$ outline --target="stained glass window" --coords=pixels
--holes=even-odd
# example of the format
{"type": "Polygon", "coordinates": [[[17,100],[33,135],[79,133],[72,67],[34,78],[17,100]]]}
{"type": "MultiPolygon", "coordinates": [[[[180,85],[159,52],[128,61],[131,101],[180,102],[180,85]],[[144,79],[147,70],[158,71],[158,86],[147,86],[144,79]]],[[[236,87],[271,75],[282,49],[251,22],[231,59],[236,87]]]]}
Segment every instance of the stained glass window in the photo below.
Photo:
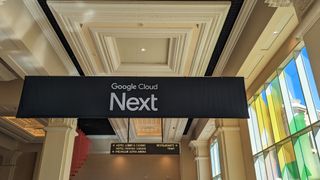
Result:
{"type": "Polygon", "coordinates": [[[302,135],[294,139],[293,144],[294,142],[294,148],[298,166],[299,170],[300,178],[301,180],[314,179],[320,179],[320,170],[319,172],[320,166],[319,158],[318,156],[316,147],[312,133],[313,132],[309,132],[307,133],[302,135]]]}
{"type": "Polygon", "coordinates": [[[264,158],[262,154],[260,155],[259,156],[255,158],[254,163],[256,175],[257,180],[267,180],[266,167],[265,169],[264,158]]]}
{"type": "Polygon", "coordinates": [[[288,94],[293,115],[293,120],[290,120],[289,128],[291,133],[292,134],[293,134],[311,124],[310,123],[308,116],[308,112],[306,107],[306,103],[304,97],[297,69],[296,64],[294,60],[291,60],[288,65],[284,68],[283,72],[286,83],[287,88],[287,92],[283,92],[288,94]]]}
{"type": "Polygon", "coordinates": [[[249,112],[250,118],[248,119],[249,129],[250,136],[252,148],[252,153],[255,154],[260,151],[262,150],[262,148],[260,136],[259,131],[257,118],[255,110],[255,109],[252,104],[250,107],[249,105],[249,112]]]}
{"type": "Polygon", "coordinates": [[[281,173],[277,157],[277,154],[275,148],[272,149],[265,152],[265,162],[266,168],[268,179],[277,179],[281,178],[281,173]]]}
{"type": "Polygon", "coordinates": [[[286,114],[285,113],[284,104],[282,98],[279,81],[279,77],[275,77],[267,87],[266,89],[266,93],[269,106],[270,117],[275,140],[275,142],[277,142],[285,138],[289,135],[288,123],[286,114]]]}
{"type": "Polygon", "coordinates": [[[320,124],[319,120],[320,114],[320,105],[319,96],[311,68],[306,48],[300,50],[292,54],[292,58],[285,66],[278,69],[271,81],[266,82],[266,84],[252,99],[249,104],[249,114],[248,125],[256,175],[257,179],[262,180],[267,179],[271,180],[276,179],[294,180],[297,179],[305,180],[320,179],[320,155],[319,151],[320,145],[320,124]]]}

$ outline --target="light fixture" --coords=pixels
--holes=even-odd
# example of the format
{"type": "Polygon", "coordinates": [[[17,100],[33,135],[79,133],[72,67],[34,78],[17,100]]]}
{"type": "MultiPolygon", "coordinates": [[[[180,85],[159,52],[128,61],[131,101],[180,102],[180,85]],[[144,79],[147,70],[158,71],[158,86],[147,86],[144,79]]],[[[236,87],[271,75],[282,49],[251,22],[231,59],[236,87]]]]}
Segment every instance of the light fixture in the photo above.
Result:
{"type": "Polygon", "coordinates": [[[146,50],[146,48],[141,48],[140,50],[141,52],[145,52],[146,50]]]}
{"type": "Polygon", "coordinates": [[[273,34],[274,35],[278,35],[280,33],[278,31],[274,31],[273,34]]]}

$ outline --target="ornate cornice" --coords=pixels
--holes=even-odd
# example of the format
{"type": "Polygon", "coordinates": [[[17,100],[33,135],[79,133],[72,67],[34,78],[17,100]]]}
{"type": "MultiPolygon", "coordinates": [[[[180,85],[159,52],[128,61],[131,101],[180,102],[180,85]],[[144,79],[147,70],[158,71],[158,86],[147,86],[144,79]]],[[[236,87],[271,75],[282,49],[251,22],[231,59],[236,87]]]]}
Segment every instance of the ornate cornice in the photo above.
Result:
{"type": "Polygon", "coordinates": [[[209,142],[207,141],[202,141],[192,140],[194,141],[190,141],[189,146],[191,149],[193,153],[196,158],[196,160],[204,159],[208,159],[206,158],[209,157],[209,142]]]}
{"type": "Polygon", "coordinates": [[[265,3],[267,3],[269,7],[287,7],[292,3],[291,0],[265,0],[265,3]]]}

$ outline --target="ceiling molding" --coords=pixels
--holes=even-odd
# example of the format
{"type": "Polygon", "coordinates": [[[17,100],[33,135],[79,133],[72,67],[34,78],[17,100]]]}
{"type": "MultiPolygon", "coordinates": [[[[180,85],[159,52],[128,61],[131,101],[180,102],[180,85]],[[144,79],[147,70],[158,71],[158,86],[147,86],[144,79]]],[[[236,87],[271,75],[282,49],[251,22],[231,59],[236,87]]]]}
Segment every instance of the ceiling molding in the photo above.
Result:
{"type": "Polygon", "coordinates": [[[23,0],[24,3],[35,20],[41,29],[43,33],[50,43],[56,52],[58,56],[70,75],[79,75],[78,71],[77,70],[73,64],[71,59],[60,40],[52,26],[47,18],[45,13],[43,11],[37,0],[23,0]]]}
{"type": "Polygon", "coordinates": [[[118,137],[120,141],[121,142],[127,142],[128,137],[127,133],[128,135],[128,118],[110,118],[108,119],[115,132],[118,137]]]}
{"type": "MultiPolygon", "coordinates": [[[[153,76],[155,72],[164,76],[170,76],[183,73],[182,69],[183,63],[187,57],[183,55],[183,51],[188,50],[192,34],[192,28],[178,28],[164,29],[158,28],[150,29],[128,28],[108,28],[108,29],[96,27],[91,27],[85,32],[93,36],[93,40],[92,44],[98,44],[97,53],[102,57],[96,58],[88,62],[84,62],[85,69],[89,69],[93,74],[101,74],[101,72],[97,72],[99,64],[102,64],[104,70],[106,74],[119,75],[134,75],[139,74],[144,75],[149,74],[153,76]],[[119,52],[118,54],[116,40],[118,38],[168,38],[170,46],[169,49],[177,49],[168,55],[168,60],[167,64],[143,64],[139,63],[131,64],[121,62],[119,52]],[[101,61],[98,63],[93,63],[97,61],[101,61]],[[178,45],[182,46],[179,49],[178,45]]],[[[79,44],[77,45],[83,48],[82,51],[85,51],[86,46],[79,44]]],[[[90,56],[86,56],[86,58],[91,58],[90,56]]]]}
{"type": "Polygon", "coordinates": [[[257,1],[258,0],[245,0],[238,15],[236,22],[235,22],[231,32],[227,41],[225,45],[212,75],[213,76],[221,76],[222,73],[233,51],[233,50],[236,45],[245,26],[253,10],[257,1]]]}
{"type": "MultiPolygon", "coordinates": [[[[164,133],[163,142],[178,142],[182,139],[183,133],[187,123],[188,119],[186,118],[164,118],[163,121],[163,131],[164,133]]],[[[127,142],[128,124],[128,118],[110,118],[109,120],[111,124],[119,138],[121,142],[127,142]]],[[[137,135],[137,130],[132,120],[130,120],[130,137],[129,142],[162,142],[162,138],[160,134],[160,136],[141,136],[137,135]]]]}
{"type": "Polygon", "coordinates": [[[9,81],[17,79],[17,78],[3,63],[2,65],[2,60],[0,57],[0,81],[9,81]]]}
{"type": "MultiPolygon", "coordinates": [[[[320,16],[320,1],[315,1],[309,8],[309,10],[304,14],[303,21],[300,20],[300,22],[294,33],[294,36],[300,39],[304,38],[303,37],[318,20],[319,20],[320,16]]],[[[299,14],[297,11],[297,7],[295,6],[296,11],[299,18],[299,14]]]]}
{"type": "MultiPolygon", "coordinates": [[[[181,51],[181,57],[186,61],[178,62],[181,66],[173,71],[176,76],[190,75],[191,76],[200,76],[204,75],[214,48],[223,25],[230,6],[230,2],[184,2],[186,3],[152,1],[150,2],[129,1],[113,2],[106,1],[93,3],[88,1],[79,3],[60,1],[48,1],[48,4],[56,18],[61,28],[86,75],[122,75],[139,75],[140,71],[144,72],[151,69],[143,67],[136,71],[128,72],[128,68],[119,69],[120,73],[116,71],[115,67],[104,67],[104,69],[99,69],[100,65],[112,65],[112,63],[107,63],[105,58],[108,54],[103,55],[101,52],[110,52],[109,49],[104,49],[101,45],[97,48],[92,47],[86,38],[91,37],[84,34],[83,27],[89,27],[90,33],[95,31],[89,26],[96,23],[101,23],[106,25],[115,24],[120,27],[130,24],[143,25],[136,28],[140,31],[146,31],[150,29],[144,25],[152,24],[161,25],[162,35],[171,36],[168,32],[173,27],[169,24],[186,24],[190,25],[182,28],[192,28],[191,38],[183,38],[178,49],[181,51]],[[138,9],[137,4],[142,4],[138,9]],[[94,51],[100,48],[98,52],[94,51]]],[[[161,73],[154,72],[152,76],[161,75],[166,75],[166,73],[161,73]]],[[[132,33],[133,29],[129,30],[128,29],[123,32],[128,34],[132,33]]],[[[105,27],[100,33],[110,29],[105,27]]],[[[109,34],[103,37],[113,37],[109,34]]],[[[114,42],[110,38],[108,42],[114,42]]],[[[94,43],[94,45],[100,45],[101,44],[94,43]]]]}
{"type": "MultiPolygon", "coordinates": [[[[29,120],[20,120],[22,124],[15,124],[10,121],[10,118],[6,117],[0,117],[0,122],[1,120],[0,127],[0,132],[2,132],[21,142],[28,143],[39,143],[43,141],[44,137],[45,136],[40,136],[38,137],[31,134],[34,133],[39,134],[38,129],[40,127],[38,124],[36,125],[35,126],[33,122],[26,122],[29,120]],[[23,129],[22,127],[26,127],[28,130],[23,129]],[[30,132],[27,131],[32,131],[32,133],[30,132]]],[[[19,121],[19,120],[12,117],[12,119],[19,121]]],[[[41,127],[44,127],[44,125],[41,125],[41,127]]],[[[40,122],[38,123],[42,124],[42,122],[40,122]]],[[[36,120],[34,119],[34,121],[38,121],[36,120]]]]}
{"type": "Polygon", "coordinates": [[[165,142],[180,142],[182,138],[184,130],[187,124],[188,120],[187,118],[165,118],[164,120],[165,124],[164,129],[164,138],[165,142]]]}

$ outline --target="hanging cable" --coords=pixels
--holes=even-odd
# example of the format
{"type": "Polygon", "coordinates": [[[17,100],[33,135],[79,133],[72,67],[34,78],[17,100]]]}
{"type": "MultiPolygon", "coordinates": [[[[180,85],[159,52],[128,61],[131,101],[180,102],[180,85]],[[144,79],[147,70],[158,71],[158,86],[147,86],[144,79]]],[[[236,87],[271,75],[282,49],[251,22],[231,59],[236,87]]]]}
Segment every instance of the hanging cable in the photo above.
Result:
{"type": "Polygon", "coordinates": [[[164,141],[164,137],[163,130],[164,132],[163,123],[163,118],[161,118],[161,132],[162,140],[162,144],[164,141]]]}
{"type": "Polygon", "coordinates": [[[130,138],[129,134],[130,130],[130,118],[128,118],[128,125],[127,138],[127,143],[129,143],[129,138],[130,138]]]}

